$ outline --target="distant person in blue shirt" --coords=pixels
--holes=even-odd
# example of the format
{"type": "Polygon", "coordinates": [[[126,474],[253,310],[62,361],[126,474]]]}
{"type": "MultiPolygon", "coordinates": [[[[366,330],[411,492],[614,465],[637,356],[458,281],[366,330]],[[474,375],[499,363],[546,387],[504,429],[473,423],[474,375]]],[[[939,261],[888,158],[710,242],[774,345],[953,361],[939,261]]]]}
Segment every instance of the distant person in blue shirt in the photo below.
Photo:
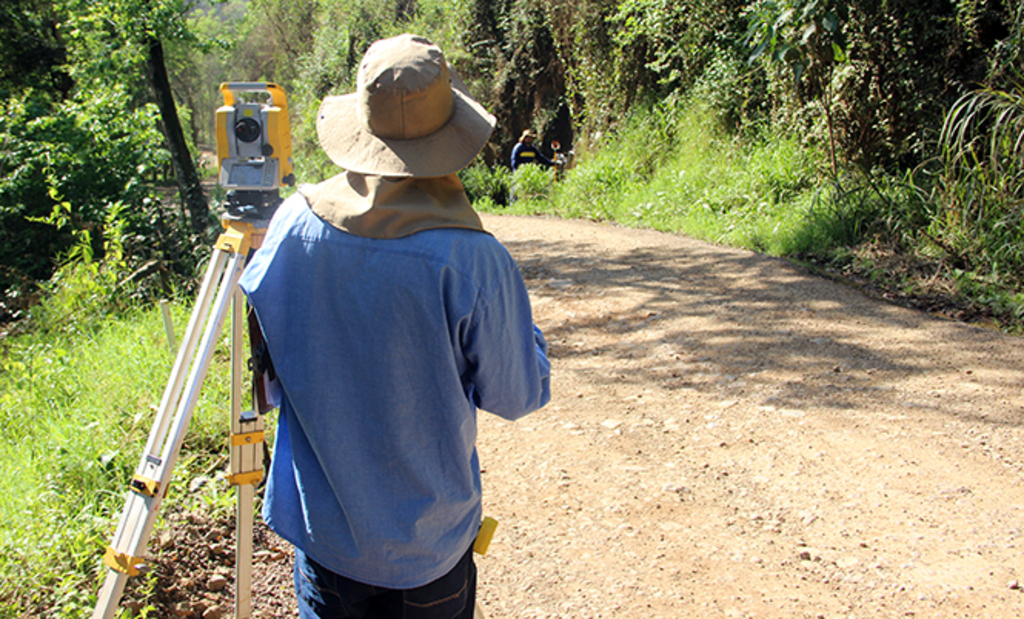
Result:
{"type": "Polygon", "coordinates": [[[519,271],[508,251],[484,229],[455,173],[473,161],[493,130],[495,119],[469,96],[438,48],[419,36],[404,35],[374,43],[363,57],[355,94],[325,97],[319,109],[317,131],[323,150],[345,171],[317,185],[303,187],[280,206],[240,282],[257,315],[283,394],[263,513],[267,525],[296,547],[295,586],[301,618],[346,617],[424,619],[472,618],[477,577],[471,550],[482,519],[480,465],[475,447],[478,408],[512,421],[544,406],[550,398],[548,347],[533,321],[528,294],[519,271]]]}
{"type": "Polygon", "coordinates": [[[511,167],[513,172],[523,164],[528,163],[534,163],[549,167],[553,166],[555,163],[543,155],[533,144],[536,135],[530,129],[526,129],[522,134],[518,143],[514,146],[511,157],[511,167]]]}

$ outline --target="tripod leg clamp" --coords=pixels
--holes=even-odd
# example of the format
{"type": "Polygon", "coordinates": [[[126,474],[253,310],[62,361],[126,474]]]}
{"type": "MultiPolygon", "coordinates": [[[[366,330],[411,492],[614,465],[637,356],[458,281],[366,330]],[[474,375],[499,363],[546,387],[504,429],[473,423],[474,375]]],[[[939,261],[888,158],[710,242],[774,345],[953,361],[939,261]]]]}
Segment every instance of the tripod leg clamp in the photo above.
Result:
{"type": "MultiPolygon", "coordinates": [[[[259,429],[258,431],[237,433],[231,436],[231,444],[233,452],[232,461],[236,462],[234,449],[237,448],[258,445],[265,442],[265,432],[259,429]]],[[[228,478],[229,483],[236,486],[249,484],[254,486],[260,483],[263,478],[263,469],[249,471],[233,472],[228,478]]],[[[236,468],[233,463],[232,469],[236,468]]],[[[236,467],[239,468],[249,468],[247,467],[236,467]]]]}
{"type": "Polygon", "coordinates": [[[232,485],[257,485],[263,478],[263,471],[259,470],[250,472],[229,475],[227,478],[228,482],[232,485]]]}
{"type": "Polygon", "coordinates": [[[135,475],[129,485],[131,490],[144,496],[155,497],[159,491],[159,482],[140,475],[135,475]]]}
{"type": "Polygon", "coordinates": [[[264,431],[254,431],[256,432],[241,433],[232,435],[232,446],[238,446],[253,445],[264,442],[264,431]]]}
{"type": "Polygon", "coordinates": [[[138,566],[144,563],[143,558],[134,557],[126,553],[117,552],[113,547],[108,547],[103,558],[103,562],[109,567],[114,570],[131,576],[135,576],[139,574],[138,566]]]}

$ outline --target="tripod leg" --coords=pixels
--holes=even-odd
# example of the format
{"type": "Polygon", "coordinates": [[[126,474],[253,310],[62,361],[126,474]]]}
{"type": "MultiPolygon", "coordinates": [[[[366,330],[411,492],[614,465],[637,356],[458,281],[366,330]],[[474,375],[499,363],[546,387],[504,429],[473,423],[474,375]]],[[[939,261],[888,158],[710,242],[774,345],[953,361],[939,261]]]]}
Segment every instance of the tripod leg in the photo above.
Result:
{"type": "Polygon", "coordinates": [[[232,359],[231,456],[231,483],[236,486],[236,550],[235,619],[247,619],[251,617],[252,603],[251,596],[252,584],[253,534],[255,490],[263,475],[263,465],[264,417],[257,412],[258,403],[253,395],[253,410],[242,411],[242,378],[245,372],[244,355],[244,334],[248,321],[245,310],[246,302],[241,290],[237,289],[234,296],[232,322],[232,359]]]}
{"type": "Polygon", "coordinates": [[[236,619],[247,619],[251,617],[252,607],[252,575],[254,516],[255,485],[243,484],[238,486],[236,495],[237,499],[236,512],[236,582],[235,615],[236,619]]]}
{"type": "MultiPolygon", "coordinates": [[[[206,320],[202,338],[198,346],[199,358],[187,353],[195,347],[189,342],[180,354],[165,394],[165,400],[159,413],[130,489],[113,542],[103,559],[109,568],[94,611],[93,619],[109,619],[114,616],[128,576],[137,574],[163,497],[167,490],[175,462],[215,348],[217,337],[222,329],[232,291],[236,289],[244,264],[244,255],[232,254],[224,268],[225,256],[221,250],[214,250],[206,280],[212,283],[218,276],[217,271],[223,271],[210,317],[206,320]],[[171,396],[180,391],[181,372],[187,367],[191,367],[182,400],[171,396]],[[172,404],[171,400],[178,400],[173,422],[164,418],[172,404]],[[155,453],[161,443],[163,447],[158,457],[155,453]]],[[[203,298],[193,313],[193,322],[202,322],[210,310],[208,289],[203,298]]],[[[190,330],[199,326],[190,324],[190,330]]]]}
{"type": "MultiPolygon", "coordinates": [[[[144,454],[156,454],[163,443],[172,412],[178,403],[185,378],[194,357],[201,333],[217,290],[217,285],[223,273],[229,255],[221,251],[215,251],[212,256],[191,314],[190,321],[185,331],[183,341],[178,351],[175,363],[163,395],[156,419],[144,450],[144,454]]],[[[138,474],[144,473],[140,466],[138,474]]]]}

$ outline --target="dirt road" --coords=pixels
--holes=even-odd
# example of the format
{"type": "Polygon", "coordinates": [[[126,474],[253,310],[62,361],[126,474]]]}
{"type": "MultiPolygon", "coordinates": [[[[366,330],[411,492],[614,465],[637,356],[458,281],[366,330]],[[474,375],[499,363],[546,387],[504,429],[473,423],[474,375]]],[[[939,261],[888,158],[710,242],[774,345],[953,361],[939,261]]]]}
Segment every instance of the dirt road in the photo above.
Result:
{"type": "Polygon", "coordinates": [[[553,399],[548,408],[514,424],[484,415],[479,445],[484,472],[485,511],[502,522],[489,555],[480,559],[482,601],[492,617],[1024,617],[1024,363],[1024,341],[878,302],[841,285],[808,275],[784,261],[668,235],[577,222],[489,217],[485,223],[515,254],[531,290],[537,321],[549,340],[553,362],[553,399]]]}
{"type": "MultiPolygon", "coordinates": [[[[785,261],[663,234],[586,223],[539,219],[485,217],[485,223],[517,258],[531,292],[537,322],[551,343],[553,398],[549,407],[513,424],[482,413],[479,446],[483,468],[485,512],[501,522],[488,556],[478,558],[481,602],[491,618],[974,617],[1024,617],[1024,383],[1021,340],[887,304],[804,272],[785,261]]],[[[287,615],[290,586],[287,559],[267,560],[255,601],[261,617],[287,615]]]]}

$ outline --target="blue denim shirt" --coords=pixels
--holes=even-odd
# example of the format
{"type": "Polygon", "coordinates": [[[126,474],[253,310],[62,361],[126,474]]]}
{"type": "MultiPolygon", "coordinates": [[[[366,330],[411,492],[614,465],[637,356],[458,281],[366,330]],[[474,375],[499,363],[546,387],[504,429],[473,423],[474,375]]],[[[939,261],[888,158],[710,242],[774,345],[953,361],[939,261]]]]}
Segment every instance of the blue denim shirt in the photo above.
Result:
{"type": "Polygon", "coordinates": [[[428,229],[400,239],[369,239],[345,233],[317,218],[299,194],[282,203],[240,283],[256,311],[284,392],[262,517],[274,531],[330,570],[364,583],[398,589],[418,587],[447,573],[472,543],[481,519],[481,483],[476,449],[477,407],[512,421],[545,405],[550,398],[547,345],[533,321],[527,292],[514,260],[497,240],[484,232],[456,229],[428,229]]]}

